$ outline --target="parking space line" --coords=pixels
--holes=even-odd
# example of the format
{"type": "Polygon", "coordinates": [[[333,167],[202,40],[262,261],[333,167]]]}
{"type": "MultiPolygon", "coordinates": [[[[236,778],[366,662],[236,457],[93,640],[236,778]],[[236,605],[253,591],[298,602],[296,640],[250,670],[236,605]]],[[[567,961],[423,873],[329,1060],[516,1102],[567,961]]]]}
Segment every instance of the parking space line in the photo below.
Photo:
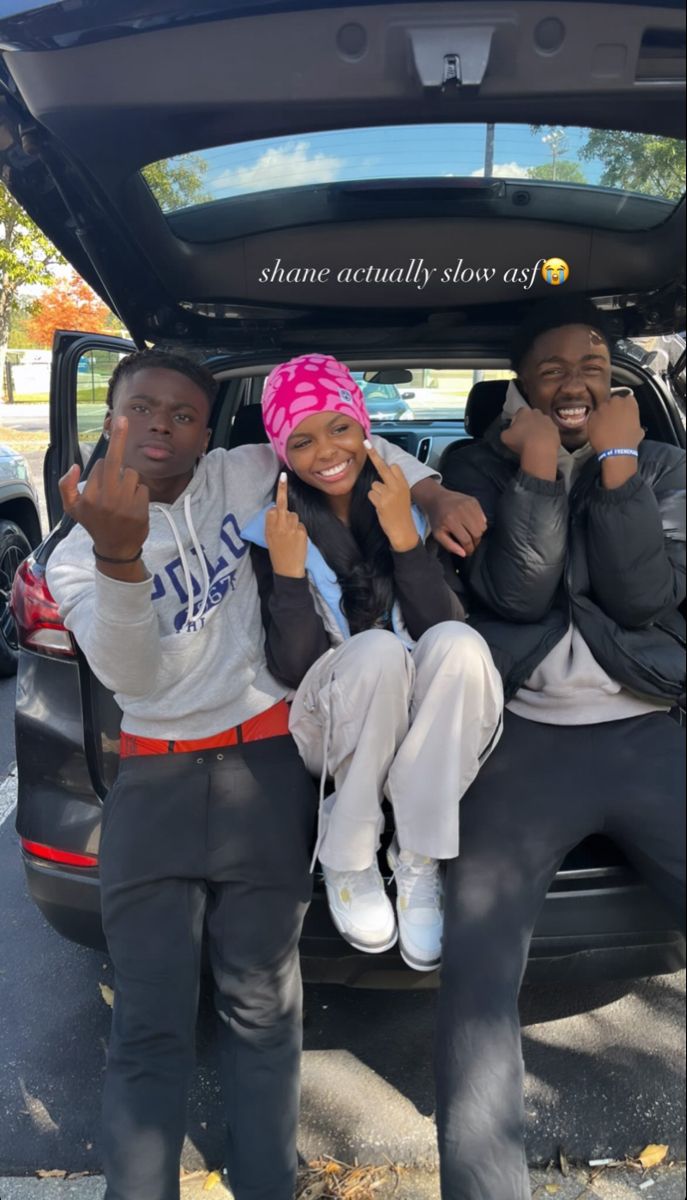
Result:
{"type": "Polygon", "coordinates": [[[10,774],[0,785],[0,827],[4,824],[5,820],[13,813],[16,806],[17,796],[17,781],[16,774],[10,774]]]}

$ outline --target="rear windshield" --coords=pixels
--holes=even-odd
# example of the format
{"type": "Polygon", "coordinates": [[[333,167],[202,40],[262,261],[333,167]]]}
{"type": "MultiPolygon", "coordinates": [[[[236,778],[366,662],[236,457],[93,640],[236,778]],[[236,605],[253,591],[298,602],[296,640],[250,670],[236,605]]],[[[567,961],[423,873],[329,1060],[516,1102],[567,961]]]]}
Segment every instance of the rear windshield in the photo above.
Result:
{"type": "MultiPolygon", "coordinates": [[[[439,180],[488,178],[565,185],[573,201],[578,188],[638,194],[674,204],[684,192],[685,142],[652,135],[557,126],[446,124],[369,128],[320,132],[216,147],[150,164],[142,172],[164,214],[170,216],[188,208],[276,192],[357,182],[439,180]]],[[[656,208],[654,224],[668,215],[662,205],[656,208]]]]}
{"type": "Polygon", "coordinates": [[[373,423],[391,420],[463,420],[468,396],[473,384],[481,380],[512,379],[512,372],[507,370],[473,370],[420,368],[407,371],[411,379],[393,384],[376,382],[374,372],[352,372],[363,392],[368,412],[373,423]]]}

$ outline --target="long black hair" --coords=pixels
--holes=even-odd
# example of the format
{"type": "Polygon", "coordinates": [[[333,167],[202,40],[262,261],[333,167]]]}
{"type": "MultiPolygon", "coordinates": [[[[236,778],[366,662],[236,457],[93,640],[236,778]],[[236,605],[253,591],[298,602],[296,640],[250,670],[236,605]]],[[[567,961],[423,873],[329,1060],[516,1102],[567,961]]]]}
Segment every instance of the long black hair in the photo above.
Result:
{"type": "Polygon", "coordinates": [[[371,486],[379,477],[371,462],[367,459],[352,489],[349,526],[344,525],[331,508],[325,493],[303,482],[291,469],[287,470],[289,510],[296,512],[310,537],[336,575],[342,592],[341,608],[353,634],[388,623],[394,599],[392,556],[388,540],[379,522],[376,512],[368,497],[371,486]]]}

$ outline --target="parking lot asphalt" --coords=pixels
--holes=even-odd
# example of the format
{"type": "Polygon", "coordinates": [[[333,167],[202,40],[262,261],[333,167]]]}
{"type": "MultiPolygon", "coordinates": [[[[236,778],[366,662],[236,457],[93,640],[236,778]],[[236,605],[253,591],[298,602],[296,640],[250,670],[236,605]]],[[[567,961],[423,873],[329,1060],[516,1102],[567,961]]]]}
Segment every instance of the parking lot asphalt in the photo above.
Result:
{"type": "MultiPolygon", "coordinates": [[[[534,1170],[529,1174],[533,1200],[622,1200],[640,1200],[643,1196],[655,1200],[684,1200],[686,1180],[684,1164],[680,1164],[646,1172],[630,1168],[610,1168],[600,1171],[574,1169],[565,1177],[556,1169],[534,1170]]],[[[86,1179],[72,1180],[0,1178],[0,1200],[103,1200],[106,1186],[102,1177],[93,1176],[86,1179]]],[[[373,1200],[441,1200],[437,1174],[413,1171],[389,1172],[387,1181],[367,1194],[373,1200]]],[[[181,1200],[203,1200],[214,1197],[218,1200],[230,1200],[231,1193],[221,1181],[208,1189],[208,1176],[200,1172],[198,1177],[182,1181],[181,1200]]],[[[310,1200],[318,1200],[322,1193],[313,1192],[310,1200]]],[[[306,1192],[301,1192],[302,1200],[309,1200],[306,1192]]]]}
{"type": "MultiPolygon", "coordinates": [[[[62,941],[47,925],[27,896],[13,824],[16,781],[8,773],[14,756],[11,729],[14,683],[0,682],[0,822],[0,906],[4,916],[0,969],[0,1175],[34,1175],[38,1169],[99,1172],[99,1100],[110,1014],[100,986],[113,984],[107,957],[62,941]]],[[[562,1145],[572,1161],[608,1157],[622,1159],[650,1142],[666,1142],[674,1156],[684,1157],[683,974],[648,981],[571,989],[529,989],[522,998],[523,1039],[527,1071],[528,1157],[534,1164],[550,1161],[562,1145]]],[[[432,1039],[435,993],[423,991],[379,992],[308,985],[305,996],[305,1052],[303,1066],[303,1107],[299,1146],[305,1161],[326,1154],[348,1162],[392,1161],[425,1170],[436,1167],[432,1065],[432,1039]]],[[[184,1166],[189,1171],[209,1170],[222,1161],[221,1106],[215,1062],[216,1036],[210,995],[204,995],[198,1027],[198,1068],[192,1090],[184,1166]]],[[[8,1200],[7,1185],[2,1185],[0,1199],[8,1200]]]]}
{"type": "MultiPolygon", "coordinates": [[[[26,894],[11,811],[13,780],[0,785],[7,818],[0,828],[0,905],[4,916],[0,973],[0,1175],[32,1175],[39,1169],[99,1172],[99,1100],[110,1014],[100,986],[113,984],[108,958],[63,941],[48,927],[26,894]]],[[[668,1143],[672,1156],[684,1157],[683,975],[645,981],[565,990],[528,989],[522,1001],[523,1038],[527,1072],[528,1154],[531,1163],[549,1162],[562,1144],[571,1160],[610,1157],[620,1160],[650,1142],[668,1143]]],[[[347,1162],[392,1161],[427,1170],[436,1166],[432,1072],[433,993],[348,990],[333,986],[307,986],[302,1119],[298,1146],[306,1160],[327,1154],[347,1162]]],[[[221,1105],[215,1064],[217,1045],[210,995],[203,998],[198,1028],[198,1066],[192,1090],[184,1165],[187,1170],[208,1170],[222,1162],[221,1105]]],[[[7,700],[9,685],[1,684],[0,701],[7,700]]]]}

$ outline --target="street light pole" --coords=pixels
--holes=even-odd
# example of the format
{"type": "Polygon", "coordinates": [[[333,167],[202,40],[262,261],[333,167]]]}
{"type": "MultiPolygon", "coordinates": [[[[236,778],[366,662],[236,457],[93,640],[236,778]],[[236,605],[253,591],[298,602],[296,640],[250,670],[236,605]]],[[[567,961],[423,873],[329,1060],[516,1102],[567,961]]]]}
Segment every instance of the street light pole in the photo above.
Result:
{"type": "Polygon", "coordinates": [[[484,178],[491,177],[493,173],[494,149],[494,139],[495,125],[491,123],[486,125],[485,153],[484,166],[484,178]]]}
{"type": "Polygon", "coordinates": [[[567,151],[567,143],[564,131],[560,128],[556,128],[542,138],[542,142],[548,144],[552,157],[552,180],[556,182],[557,176],[557,160],[567,151]]]}

